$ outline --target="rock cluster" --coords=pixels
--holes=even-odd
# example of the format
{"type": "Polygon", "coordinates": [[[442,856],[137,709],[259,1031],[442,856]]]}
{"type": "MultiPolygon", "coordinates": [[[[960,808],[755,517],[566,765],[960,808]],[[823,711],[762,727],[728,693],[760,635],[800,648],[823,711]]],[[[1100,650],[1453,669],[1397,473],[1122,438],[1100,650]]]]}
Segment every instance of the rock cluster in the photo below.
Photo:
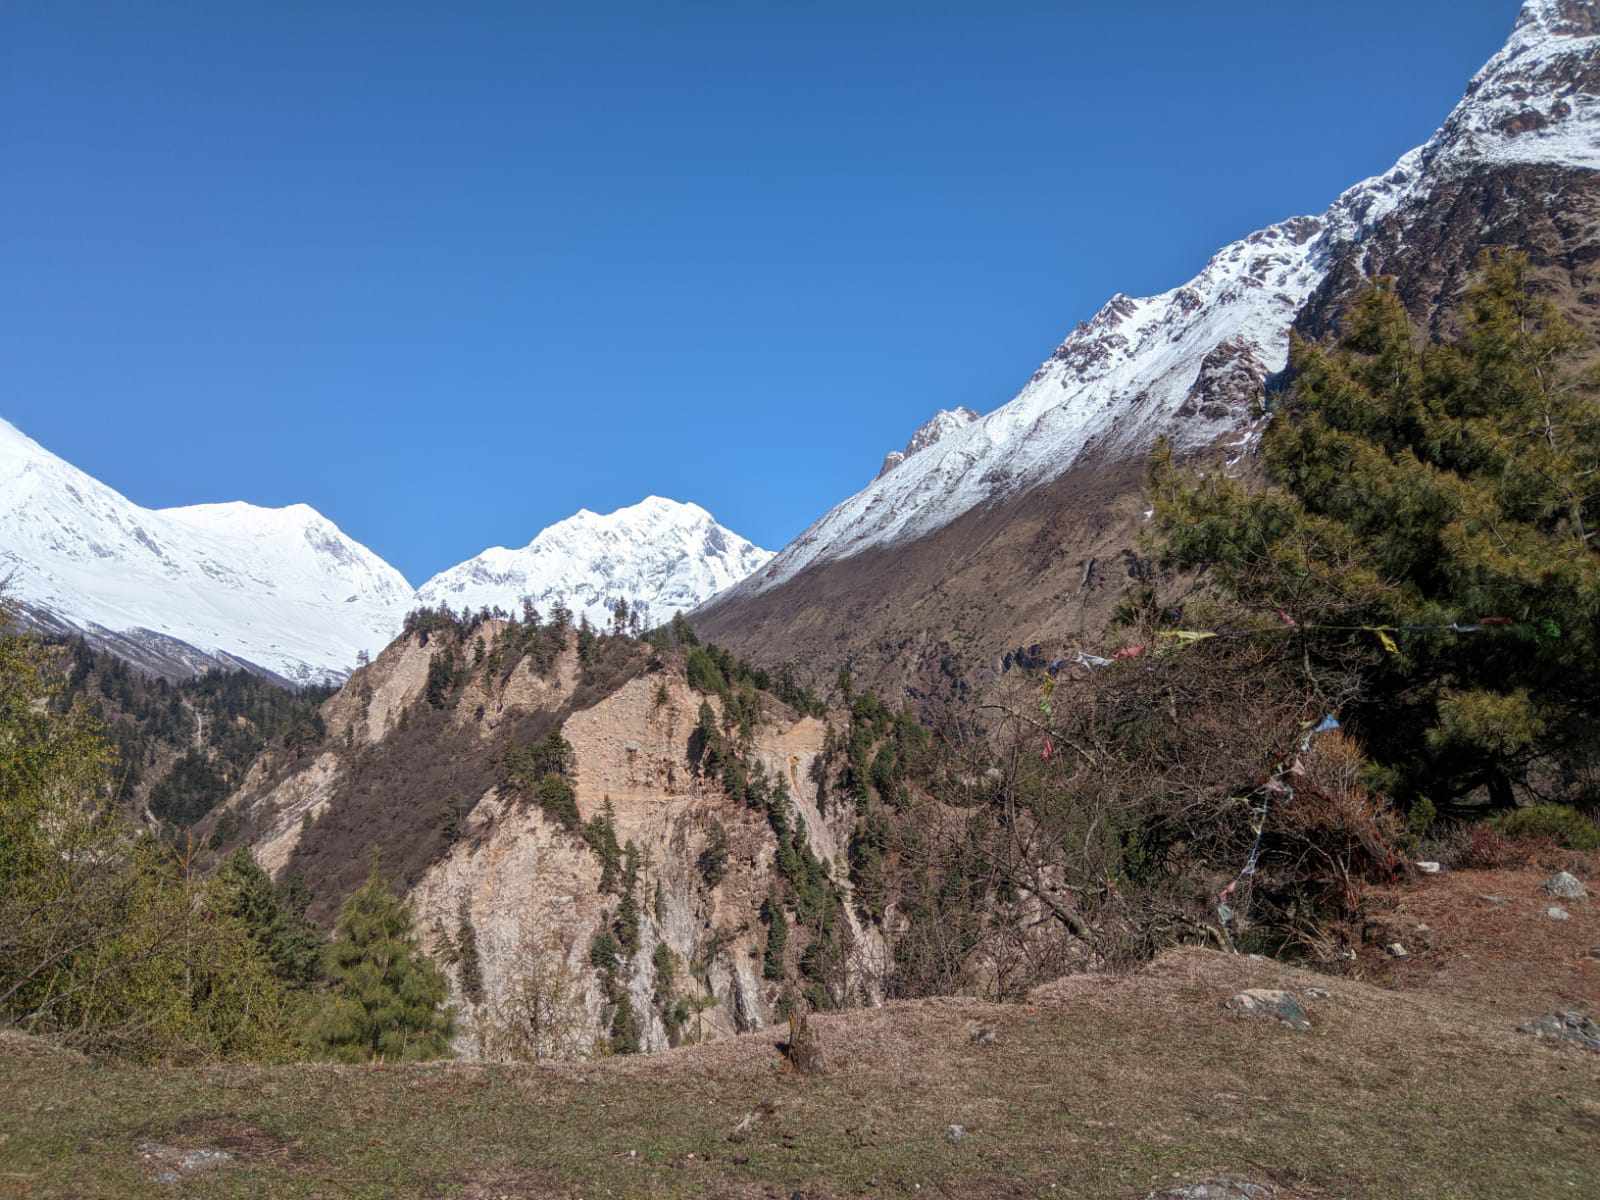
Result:
{"type": "Polygon", "coordinates": [[[1558,1011],[1537,1018],[1518,1027],[1518,1031],[1543,1039],[1575,1043],[1593,1051],[1600,1052],[1600,1023],[1596,1023],[1592,1018],[1574,1011],[1558,1011]]]}

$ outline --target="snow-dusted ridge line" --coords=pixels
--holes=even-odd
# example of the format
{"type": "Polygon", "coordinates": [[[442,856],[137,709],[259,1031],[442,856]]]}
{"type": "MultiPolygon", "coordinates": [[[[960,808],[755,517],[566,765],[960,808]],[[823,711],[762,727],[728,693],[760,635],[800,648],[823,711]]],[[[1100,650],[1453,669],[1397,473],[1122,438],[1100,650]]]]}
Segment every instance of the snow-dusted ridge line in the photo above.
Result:
{"type": "Polygon", "coordinates": [[[601,625],[607,621],[613,602],[620,597],[643,610],[647,623],[657,623],[693,608],[765,565],[774,555],[720,525],[699,505],[652,496],[639,503],[602,516],[586,509],[541,531],[527,546],[515,550],[496,546],[428,580],[417,592],[421,602],[476,609],[497,606],[515,611],[525,596],[544,612],[559,603],[601,625]]]}
{"type": "Polygon", "coordinates": [[[419,593],[389,564],[306,504],[271,509],[237,501],[154,510],[142,507],[66,462],[0,418],[0,579],[7,579],[7,596],[94,637],[110,633],[120,646],[167,644],[173,664],[190,659],[171,645],[179,642],[220,660],[244,660],[297,683],[334,682],[346,676],[362,652],[377,653],[396,635],[407,612],[421,603],[518,609],[525,594],[545,610],[558,601],[599,623],[616,597],[645,604],[656,621],[695,607],[772,556],[716,523],[702,507],[654,497],[604,517],[584,510],[540,534],[524,551],[492,550],[436,577],[419,593]]]}
{"type": "Polygon", "coordinates": [[[207,652],[241,658],[299,683],[330,681],[346,673],[360,653],[386,645],[415,597],[409,583],[390,565],[307,505],[267,508],[242,503],[200,505],[162,510],[145,509],[56,456],[0,419],[0,574],[8,574],[11,598],[42,609],[86,632],[148,630],[207,652]]]}
{"type": "Polygon", "coordinates": [[[1293,217],[1220,249],[1195,279],[1159,295],[1137,299],[1118,294],[1066,338],[1011,402],[970,423],[945,430],[935,444],[887,463],[875,481],[822,516],[768,564],[721,598],[757,595],[818,564],[925,536],[973,509],[1058,477],[1091,452],[1116,455],[1142,451],[1163,433],[1181,446],[1207,445],[1245,415],[1226,398],[1242,393],[1238,381],[1279,371],[1286,365],[1289,326],[1344,249],[1438,180],[1503,163],[1555,163],[1585,169],[1600,168],[1600,29],[1595,0],[1532,0],[1523,7],[1507,43],[1474,78],[1465,95],[1430,141],[1406,154],[1388,171],[1350,187],[1322,215],[1293,217]]]}

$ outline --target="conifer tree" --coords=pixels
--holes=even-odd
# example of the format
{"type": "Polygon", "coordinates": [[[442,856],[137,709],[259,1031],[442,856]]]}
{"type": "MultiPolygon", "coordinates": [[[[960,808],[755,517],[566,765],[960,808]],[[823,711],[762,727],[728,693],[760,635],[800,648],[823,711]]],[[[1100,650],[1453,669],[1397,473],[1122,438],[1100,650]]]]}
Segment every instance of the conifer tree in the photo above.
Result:
{"type": "Polygon", "coordinates": [[[635,843],[630,838],[624,850],[624,864],[621,899],[619,904],[616,926],[617,937],[625,955],[630,957],[637,952],[640,943],[641,915],[638,897],[639,858],[635,843]]]}
{"type": "Polygon", "coordinates": [[[1292,346],[1293,390],[1262,439],[1270,486],[1255,493],[1217,473],[1198,481],[1174,469],[1169,454],[1158,454],[1152,475],[1156,521],[1168,566],[1210,569],[1225,596],[1283,634],[1288,648],[1323,685],[1341,673],[1358,681],[1346,714],[1399,799],[1447,807],[1484,796],[1496,807],[1507,807],[1534,773],[1580,804],[1596,802],[1580,781],[1591,776],[1600,695],[1593,687],[1600,661],[1600,377],[1582,364],[1592,347],[1533,286],[1525,256],[1486,255],[1460,309],[1461,334],[1447,344],[1426,344],[1414,328],[1390,280],[1376,281],[1348,311],[1340,344],[1329,349],[1299,340],[1292,346]]]}
{"type": "Polygon", "coordinates": [[[305,916],[305,896],[288,887],[279,888],[256,862],[248,849],[242,846],[226,859],[216,876],[232,915],[241,921],[250,936],[269,961],[274,975],[287,986],[299,990],[309,989],[320,977],[324,942],[316,927],[305,916]]]}
{"type": "Polygon", "coordinates": [[[761,915],[768,925],[768,932],[763,961],[763,976],[774,981],[785,977],[785,954],[788,932],[788,924],[781,901],[770,895],[763,903],[761,915]]]}
{"type": "Polygon", "coordinates": [[[334,940],[328,951],[328,973],[334,986],[316,1029],[317,1042],[329,1057],[346,1062],[423,1060],[449,1056],[454,1026],[453,1012],[444,1004],[449,993],[444,975],[419,946],[409,905],[393,894],[375,866],[366,883],[345,902],[336,924],[334,940]]]}
{"type": "Polygon", "coordinates": [[[458,959],[459,975],[462,992],[473,1005],[481,1005],[484,999],[484,982],[475,926],[472,921],[467,895],[463,893],[458,902],[458,922],[455,942],[458,959]]]}

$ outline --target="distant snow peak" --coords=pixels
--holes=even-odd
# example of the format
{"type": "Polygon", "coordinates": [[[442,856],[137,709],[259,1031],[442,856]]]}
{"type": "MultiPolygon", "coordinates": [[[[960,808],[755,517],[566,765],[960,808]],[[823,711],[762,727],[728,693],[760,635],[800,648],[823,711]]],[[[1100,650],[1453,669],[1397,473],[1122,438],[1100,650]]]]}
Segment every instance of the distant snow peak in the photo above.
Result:
{"type": "Polygon", "coordinates": [[[875,481],[825,514],[765,567],[736,588],[733,595],[752,595],[777,586],[810,566],[927,535],[976,507],[1060,476],[1088,455],[1119,457],[1140,453],[1164,434],[1180,446],[1202,446],[1248,419],[1264,379],[1286,366],[1289,326],[1343,252],[1442,180],[1505,163],[1551,163],[1578,169],[1600,169],[1600,20],[1596,0],[1529,0],[1505,46],[1484,66],[1438,132],[1386,172],[1351,187],[1321,215],[1292,217],[1222,248],[1193,280],[1160,295],[1136,299],[1119,293],[1071,332],[1010,402],[982,417],[950,422],[925,444],[888,455],[875,481]]]}
{"type": "Polygon", "coordinates": [[[875,479],[880,479],[912,456],[936,444],[948,434],[965,427],[980,419],[980,414],[961,406],[951,410],[941,410],[917,429],[903,450],[891,451],[886,455],[875,479]]]}
{"type": "Polygon", "coordinates": [[[343,677],[361,651],[375,651],[388,642],[413,599],[412,588],[395,569],[305,504],[273,509],[237,502],[154,510],[143,508],[50,452],[0,419],[0,576],[9,575],[12,597],[86,633],[124,635],[144,644],[182,642],[221,661],[244,660],[296,682],[330,682],[343,677]]]}
{"type": "Polygon", "coordinates": [[[597,624],[606,624],[619,598],[653,624],[692,609],[764,565],[773,555],[717,523],[701,506],[651,495],[637,504],[602,515],[585,509],[544,529],[524,548],[493,547],[429,580],[417,592],[421,603],[471,609],[496,608],[517,612],[525,600],[546,613],[559,604],[597,624]]]}
{"type": "Polygon", "coordinates": [[[50,452],[0,419],[0,579],[8,579],[9,596],[30,608],[37,624],[58,633],[73,628],[139,663],[160,662],[176,669],[245,661],[296,683],[327,683],[344,678],[363,652],[376,653],[398,633],[405,614],[419,603],[518,609],[526,596],[546,612],[559,602],[601,624],[618,598],[658,621],[696,606],[767,562],[771,554],[717,524],[702,507],[654,496],[604,516],[584,509],[542,532],[520,551],[496,547],[441,574],[417,593],[393,567],[306,504],[267,508],[236,501],[146,510],[50,452]]]}

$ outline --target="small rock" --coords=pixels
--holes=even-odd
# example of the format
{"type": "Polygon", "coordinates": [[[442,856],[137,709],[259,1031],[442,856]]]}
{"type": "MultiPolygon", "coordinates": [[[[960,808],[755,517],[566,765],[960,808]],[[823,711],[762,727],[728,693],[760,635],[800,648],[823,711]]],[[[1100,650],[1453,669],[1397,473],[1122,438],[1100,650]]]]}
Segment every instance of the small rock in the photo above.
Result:
{"type": "Polygon", "coordinates": [[[1559,871],[1542,886],[1545,892],[1555,898],[1570,900],[1583,899],[1587,897],[1587,891],[1583,883],[1567,871],[1559,871]]]}
{"type": "Polygon", "coordinates": [[[1432,875],[1440,873],[1441,869],[1441,863],[1434,861],[1418,861],[1414,864],[1420,872],[1424,874],[1432,875]]]}
{"type": "Polygon", "coordinates": [[[1220,1177],[1199,1183],[1175,1186],[1150,1193],[1146,1200],[1271,1200],[1276,1194],[1275,1190],[1267,1186],[1229,1177],[1220,1177]]]}
{"type": "Polygon", "coordinates": [[[1480,894],[1478,898],[1485,902],[1496,905],[1501,905],[1507,903],[1507,898],[1498,895],[1490,894],[1480,894]]]}
{"type": "Polygon", "coordinates": [[[985,1047],[993,1045],[996,1041],[996,1032],[992,1026],[980,1025],[971,1030],[970,1040],[975,1046],[985,1047]]]}
{"type": "Polygon", "coordinates": [[[223,1166],[233,1161],[233,1155],[225,1151],[213,1149],[184,1149],[146,1141],[137,1147],[140,1156],[151,1166],[154,1181],[161,1184],[174,1184],[191,1175],[223,1166]]]}
{"type": "Polygon", "coordinates": [[[1398,959],[1404,959],[1410,957],[1403,944],[1399,942],[1393,942],[1387,948],[1387,953],[1392,957],[1398,959]]]}
{"type": "Polygon", "coordinates": [[[964,1139],[967,1135],[967,1131],[964,1126],[957,1124],[952,1124],[947,1127],[945,1137],[952,1143],[958,1143],[964,1139]]]}
{"type": "Polygon", "coordinates": [[[1328,990],[1320,987],[1309,987],[1305,989],[1305,994],[1308,999],[1317,1000],[1325,1000],[1329,998],[1330,994],[1328,990]]]}
{"type": "Polygon", "coordinates": [[[1570,913],[1564,908],[1560,906],[1552,905],[1545,910],[1548,917],[1554,920],[1565,921],[1570,919],[1570,913]]]}
{"type": "Polygon", "coordinates": [[[1600,1052],[1600,1024],[1580,1013],[1569,1011],[1556,1011],[1519,1026],[1518,1031],[1540,1038],[1575,1043],[1588,1049],[1600,1052]]]}
{"type": "Polygon", "coordinates": [[[1298,1000],[1290,992],[1274,989],[1249,989],[1231,997],[1224,1005],[1227,1009],[1240,1015],[1275,1019],[1297,1030],[1306,1030],[1311,1027],[1306,1012],[1298,1000]]]}

